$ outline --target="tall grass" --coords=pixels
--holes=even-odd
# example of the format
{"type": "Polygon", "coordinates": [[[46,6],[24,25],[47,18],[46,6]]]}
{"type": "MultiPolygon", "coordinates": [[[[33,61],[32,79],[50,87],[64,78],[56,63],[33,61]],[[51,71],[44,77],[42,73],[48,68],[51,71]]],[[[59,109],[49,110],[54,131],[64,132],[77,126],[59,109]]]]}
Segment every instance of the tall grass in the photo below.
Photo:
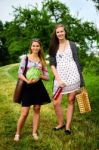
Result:
{"type": "MultiPolygon", "coordinates": [[[[80,114],[78,108],[77,103],[75,103],[75,110],[72,125],[73,134],[70,136],[66,136],[64,133],[64,129],[60,131],[55,132],[51,129],[55,126],[56,126],[57,122],[55,114],[52,103],[42,106],[41,111],[40,121],[39,134],[39,140],[35,142],[32,137],[32,122],[33,114],[32,107],[31,107],[29,115],[27,119],[24,127],[22,131],[21,138],[19,142],[14,142],[13,139],[15,132],[16,128],[16,124],[20,114],[21,106],[12,102],[12,97],[16,82],[18,65],[7,65],[9,66],[1,67],[0,70],[0,123],[0,150],[95,150],[99,149],[99,130],[98,126],[99,122],[99,114],[98,116],[99,108],[98,101],[99,97],[98,95],[99,87],[98,82],[99,84],[99,77],[94,74],[92,74],[88,73],[84,74],[86,85],[87,88],[89,93],[92,110],[92,112],[84,114],[80,114]]],[[[52,97],[52,87],[53,77],[49,67],[50,77],[50,81],[44,83],[49,93],[50,97],[52,97]]],[[[66,121],[66,117],[67,100],[65,96],[64,96],[62,101],[63,113],[65,121],[66,121]]]]}

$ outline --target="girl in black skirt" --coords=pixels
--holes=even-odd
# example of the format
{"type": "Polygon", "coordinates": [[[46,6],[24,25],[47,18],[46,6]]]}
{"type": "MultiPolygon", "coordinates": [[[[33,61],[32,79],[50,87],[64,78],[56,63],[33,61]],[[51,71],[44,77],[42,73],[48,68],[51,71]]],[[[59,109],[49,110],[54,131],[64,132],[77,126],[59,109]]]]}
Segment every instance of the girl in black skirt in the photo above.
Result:
{"type": "Polygon", "coordinates": [[[46,90],[46,89],[43,84],[42,79],[45,80],[49,80],[49,77],[47,68],[44,57],[43,52],[43,48],[42,50],[41,42],[37,39],[33,39],[31,45],[30,50],[30,54],[28,56],[24,55],[21,58],[21,60],[18,73],[19,78],[20,78],[25,81],[25,85],[23,90],[21,99],[22,103],[22,105],[21,114],[17,124],[17,128],[16,133],[14,139],[15,141],[19,141],[21,130],[24,124],[29,112],[30,106],[33,105],[34,116],[33,119],[33,130],[32,135],[34,139],[34,140],[38,140],[38,136],[37,132],[39,124],[40,112],[41,105],[45,104],[50,103],[50,98],[46,90]],[[28,58],[27,70],[33,67],[35,67],[41,70],[42,71],[42,75],[40,76],[39,80],[34,79],[30,79],[28,80],[23,74],[25,68],[26,58],[27,56],[28,58]]]}

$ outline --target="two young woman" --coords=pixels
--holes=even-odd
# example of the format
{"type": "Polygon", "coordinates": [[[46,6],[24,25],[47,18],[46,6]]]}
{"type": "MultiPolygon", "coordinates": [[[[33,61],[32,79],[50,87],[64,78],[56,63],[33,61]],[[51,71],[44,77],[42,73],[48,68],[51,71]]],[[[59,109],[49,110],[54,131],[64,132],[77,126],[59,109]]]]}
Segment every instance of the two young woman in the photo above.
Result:
{"type": "MultiPolygon", "coordinates": [[[[72,42],[67,39],[67,33],[63,24],[57,24],[55,28],[52,35],[50,43],[49,51],[50,57],[50,63],[51,69],[55,78],[54,79],[53,90],[53,94],[55,93],[58,87],[62,87],[62,92],[57,99],[58,100],[53,100],[53,103],[56,114],[58,121],[58,125],[52,129],[56,131],[61,129],[65,127],[65,134],[71,134],[71,123],[73,115],[75,97],[76,93],[76,91],[80,89],[80,87],[84,85],[84,82],[78,58],[76,45],[72,42]],[[65,126],[64,122],[63,114],[61,106],[62,96],[63,94],[67,94],[68,100],[68,105],[66,119],[66,124],[65,126]]],[[[49,79],[48,75],[48,71],[46,65],[43,55],[43,51],[42,49],[41,42],[38,40],[33,40],[31,46],[30,53],[28,56],[28,65],[27,67],[28,69],[34,66],[35,66],[42,70],[43,74],[40,78],[39,81],[31,80],[27,80],[27,78],[23,75],[25,64],[25,62],[26,56],[23,57],[20,64],[19,71],[19,77],[23,80],[25,81],[25,87],[23,91],[22,98],[22,104],[21,115],[18,121],[17,125],[17,129],[14,140],[17,141],[19,140],[21,131],[27,117],[31,105],[34,105],[33,110],[34,110],[33,125],[33,130],[32,134],[34,139],[37,140],[38,138],[38,128],[39,124],[40,112],[41,105],[45,104],[50,102],[50,99],[46,90],[42,82],[42,79],[47,80],[49,79]]]]}

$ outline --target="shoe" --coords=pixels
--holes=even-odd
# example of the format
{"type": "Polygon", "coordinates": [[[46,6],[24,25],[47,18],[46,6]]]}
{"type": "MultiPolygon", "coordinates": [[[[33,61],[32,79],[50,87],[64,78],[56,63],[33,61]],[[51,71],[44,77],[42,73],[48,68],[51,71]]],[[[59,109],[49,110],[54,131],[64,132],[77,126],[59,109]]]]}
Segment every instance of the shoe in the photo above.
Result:
{"type": "Polygon", "coordinates": [[[54,127],[53,130],[55,131],[63,129],[65,126],[64,124],[62,127],[54,127]]]}
{"type": "Polygon", "coordinates": [[[67,129],[69,130],[65,130],[65,134],[67,135],[71,135],[71,130],[67,129]]]}
{"type": "Polygon", "coordinates": [[[38,140],[38,136],[37,133],[33,133],[33,136],[34,140],[38,140]]]}
{"type": "Polygon", "coordinates": [[[16,134],[14,138],[14,141],[19,141],[19,134],[16,134]]]}

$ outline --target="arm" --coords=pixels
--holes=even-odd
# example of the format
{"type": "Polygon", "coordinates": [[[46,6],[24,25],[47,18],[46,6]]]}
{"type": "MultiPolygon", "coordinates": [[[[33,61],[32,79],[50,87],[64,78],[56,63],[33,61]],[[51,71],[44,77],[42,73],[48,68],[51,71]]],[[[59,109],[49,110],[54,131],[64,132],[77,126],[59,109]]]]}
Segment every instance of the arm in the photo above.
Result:
{"type": "Polygon", "coordinates": [[[44,67],[42,70],[42,75],[39,77],[44,80],[49,80],[49,76],[47,67],[44,67]]]}
{"type": "Polygon", "coordinates": [[[48,80],[50,79],[46,76],[42,75],[39,77],[44,80],[48,80]]]}
{"type": "Polygon", "coordinates": [[[63,87],[66,86],[60,78],[56,68],[57,65],[56,58],[55,56],[50,56],[50,64],[52,72],[59,85],[59,86],[63,87]]]}
{"type": "Polygon", "coordinates": [[[56,61],[56,57],[54,56],[50,56],[50,64],[52,72],[56,80],[60,80],[58,73],[56,69],[56,64],[57,66],[56,61]]]}
{"type": "Polygon", "coordinates": [[[52,65],[51,68],[53,74],[56,80],[59,81],[61,80],[56,69],[54,65],[52,65]]]}
{"type": "Polygon", "coordinates": [[[51,65],[51,69],[54,76],[58,83],[60,87],[62,87],[67,86],[65,84],[60,78],[55,66],[53,65],[51,65]]]}

